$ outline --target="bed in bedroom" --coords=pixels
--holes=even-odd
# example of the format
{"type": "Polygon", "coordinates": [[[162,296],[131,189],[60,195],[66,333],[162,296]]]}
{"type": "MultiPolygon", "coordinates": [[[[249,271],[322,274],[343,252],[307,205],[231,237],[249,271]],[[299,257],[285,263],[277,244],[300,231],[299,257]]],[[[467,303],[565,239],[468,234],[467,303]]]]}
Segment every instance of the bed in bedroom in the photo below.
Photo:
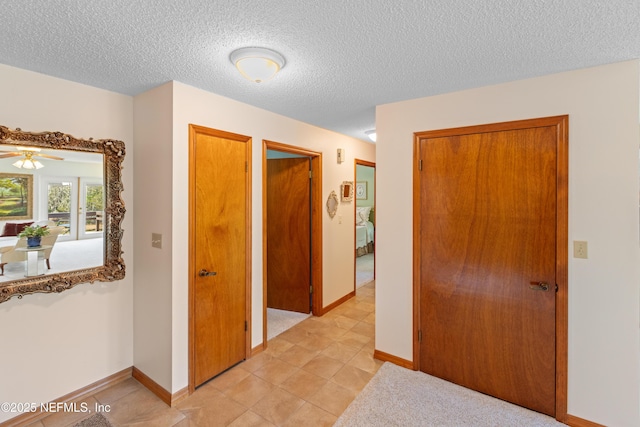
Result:
{"type": "Polygon", "coordinates": [[[374,216],[372,207],[356,207],[356,247],[355,249],[356,257],[362,256],[366,254],[374,252],[374,224],[373,220],[374,216]]]}

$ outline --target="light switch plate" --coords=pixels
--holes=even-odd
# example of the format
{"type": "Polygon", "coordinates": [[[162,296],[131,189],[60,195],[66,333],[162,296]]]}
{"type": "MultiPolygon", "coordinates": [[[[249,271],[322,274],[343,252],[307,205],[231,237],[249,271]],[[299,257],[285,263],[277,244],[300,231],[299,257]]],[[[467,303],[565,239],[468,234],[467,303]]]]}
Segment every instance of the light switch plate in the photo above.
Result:
{"type": "Polygon", "coordinates": [[[574,246],[574,258],[588,259],[588,246],[587,241],[575,241],[573,242],[574,246]]]}
{"type": "Polygon", "coordinates": [[[158,233],[152,233],[152,247],[160,249],[162,248],[162,234],[158,233]]]}

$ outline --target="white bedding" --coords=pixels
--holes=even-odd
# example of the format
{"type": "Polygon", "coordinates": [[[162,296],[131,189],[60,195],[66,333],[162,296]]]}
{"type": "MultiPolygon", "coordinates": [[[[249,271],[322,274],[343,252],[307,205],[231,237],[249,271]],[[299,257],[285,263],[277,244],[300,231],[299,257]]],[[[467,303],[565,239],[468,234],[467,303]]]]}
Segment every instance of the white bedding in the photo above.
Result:
{"type": "Polygon", "coordinates": [[[369,243],[374,241],[374,225],[368,220],[364,226],[356,225],[356,250],[363,247],[367,247],[369,243]]]}

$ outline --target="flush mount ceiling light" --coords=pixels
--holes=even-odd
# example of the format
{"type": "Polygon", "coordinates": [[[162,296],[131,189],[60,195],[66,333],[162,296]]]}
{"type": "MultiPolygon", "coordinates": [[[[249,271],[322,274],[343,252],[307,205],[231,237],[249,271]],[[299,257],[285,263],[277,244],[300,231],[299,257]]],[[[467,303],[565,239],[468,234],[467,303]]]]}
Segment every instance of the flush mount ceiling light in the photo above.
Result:
{"type": "Polygon", "coordinates": [[[239,48],[232,52],[230,56],[231,61],[245,78],[251,81],[258,83],[271,79],[278,71],[284,67],[285,63],[284,57],[279,53],[269,49],[255,47],[239,48]]]}
{"type": "Polygon", "coordinates": [[[367,136],[372,142],[376,142],[377,137],[375,128],[364,132],[367,136]]]}

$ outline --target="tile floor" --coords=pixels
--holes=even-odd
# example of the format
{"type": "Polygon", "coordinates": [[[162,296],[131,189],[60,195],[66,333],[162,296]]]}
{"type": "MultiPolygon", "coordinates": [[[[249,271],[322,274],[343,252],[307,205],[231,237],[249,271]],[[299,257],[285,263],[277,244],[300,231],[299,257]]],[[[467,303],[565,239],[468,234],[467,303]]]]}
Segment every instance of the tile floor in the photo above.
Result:
{"type": "MultiPolygon", "coordinates": [[[[114,426],[173,426],[177,427],[206,426],[331,426],[378,370],[383,363],[373,359],[374,343],[374,312],[375,290],[372,282],[357,290],[356,296],[322,317],[311,317],[269,341],[267,350],[233,368],[197,389],[195,393],[171,408],[132,378],[111,387],[83,400],[92,408],[95,403],[110,405],[111,411],[104,414],[114,426]]],[[[58,413],[49,416],[30,426],[36,427],[71,426],[87,416],[81,414],[58,413]]]]}

